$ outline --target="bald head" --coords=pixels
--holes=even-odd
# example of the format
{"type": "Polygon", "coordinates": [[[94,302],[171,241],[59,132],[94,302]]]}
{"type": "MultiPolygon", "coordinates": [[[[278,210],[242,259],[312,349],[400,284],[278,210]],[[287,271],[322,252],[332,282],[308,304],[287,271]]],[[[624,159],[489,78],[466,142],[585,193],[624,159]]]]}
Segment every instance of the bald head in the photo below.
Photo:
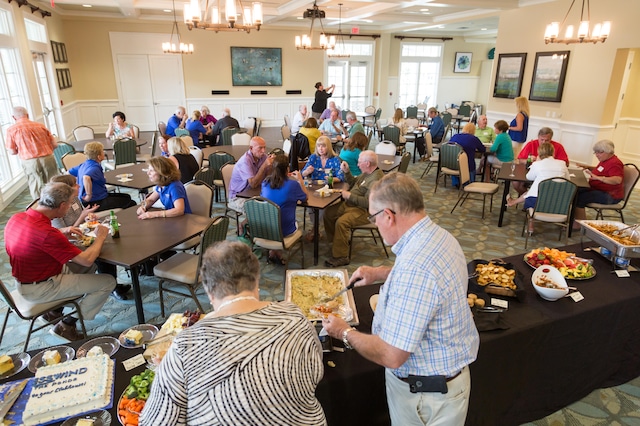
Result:
{"type": "Polygon", "coordinates": [[[368,150],[361,152],[358,159],[358,166],[364,174],[365,173],[370,174],[377,168],[378,162],[377,154],[374,151],[368,150]]]}
{"type": "Polygon", "coordinates": [[[15,119],[19,119],[24,117],[28,117],[29,116],[28,112],[25,107],[19,106],[17,106],[13,108],[13,116],[15,119]]]}
{"type": "Polygon", "coordinates": [[[230,113],[230,109],[228,108],[224,108],[222,115],[224,116],[228,116],[232,115],[230,113]]]}

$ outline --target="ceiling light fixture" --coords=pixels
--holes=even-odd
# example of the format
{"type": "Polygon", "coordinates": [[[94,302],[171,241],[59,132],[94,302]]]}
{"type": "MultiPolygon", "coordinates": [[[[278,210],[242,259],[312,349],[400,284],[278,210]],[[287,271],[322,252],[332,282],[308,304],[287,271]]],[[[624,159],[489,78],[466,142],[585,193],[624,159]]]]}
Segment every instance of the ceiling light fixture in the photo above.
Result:
{"type": "Polygon", "coordinates": [[[171,35],[169,41],[162,43],[162,48],[164,53],[179,54],[190,54],[194,52],[194,47],[192,43],[187,44],[181,42],[181,38],[178,27],[175,9],[175,0],[173,0],[173,17],[174,17],[171,35]]]}
{"type": "Polygon", "coordinates": [[[262,3],[258,2],[252,2],[252,8],[244,7],[241,0],[238,0],[240,15],[242,19],[242,24],[238,20],[238,14],[235,0],[225,0],[225,8],[224,10],[226,23],[221,20],[222,11],[221,0],[204,0],[204,16],[201,11],[200,1],[196,0],[191,0],[191,2],[184,5],[184,21],[189,30],[195,29],[202,29],[216,32],[223,31],[244,31],[248,33],[253,29],[259,31],[263,22],[262,3]]]}
{"type": "Polygon", "coordinates": [[[582,6],[580,16],[580,21],[577,33],[577,37],[574,37],[574,25],[568,25],[565,30],[564,38],[558,38],[561,29],[563,29],[568,16],[576,0],[572,0],[571,4],[561,24],[557,22],[553,22],[547,25],[544,37],[545,44],[554,43],[562,43],[566,44],[581,43],[590,43],[605,42],[610,33],[611,25],[611,21],[606,21],[596,24],[591,32],[589,28],[590,16],[590,4],[589,0],[582,0],[582,6]],[[587,19],[584,19],[585,9],[585,1],[586,5],[587,19]]]}
{"type": "Polygon", "coordinates": [[[301,36],[297,35],[295,37],[295,43],[296,49],[313,50],[329,50],[335,48],[336,40],[335,36],[327,37],[324,30],[322,19],[325,18],[325,12],[319,9],[314,0],[313,8],[305,11],[302,18],[311,18],[311,24],[309,34],[305,34],[301,36]],[[319,46],[312,46],[313,32],[314,23],[317,18],[320,21],[321,33],[320,32],[319,46]]]}
{"type": "Polygon", "coordinates": [[[343,4],[339,2],[339,26],[337,38],[337,44],[331,49],[327,50],[327,56],[331,58],[349,58],[350,54],[346,50],[344,43],[343,36],[341,30],[341,9],[343,4]]]}

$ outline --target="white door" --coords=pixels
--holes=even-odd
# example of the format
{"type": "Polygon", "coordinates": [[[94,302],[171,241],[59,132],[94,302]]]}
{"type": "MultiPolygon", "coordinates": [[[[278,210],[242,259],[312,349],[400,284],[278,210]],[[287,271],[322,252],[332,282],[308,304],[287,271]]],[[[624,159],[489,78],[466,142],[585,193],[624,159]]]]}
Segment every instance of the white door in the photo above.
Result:
{"type": "MultiPolygon", "coordinates": [[[[185,96],[183,72],[181,55],[150,55],[149,60],[151,75],[155,113],[157,118],[156,122],[161,121],[166,122],[173,114],[178,106],[185,106],[185,96]]],[[[187,111],[187,115],[191,116],[191,111],[187,111]]]]}

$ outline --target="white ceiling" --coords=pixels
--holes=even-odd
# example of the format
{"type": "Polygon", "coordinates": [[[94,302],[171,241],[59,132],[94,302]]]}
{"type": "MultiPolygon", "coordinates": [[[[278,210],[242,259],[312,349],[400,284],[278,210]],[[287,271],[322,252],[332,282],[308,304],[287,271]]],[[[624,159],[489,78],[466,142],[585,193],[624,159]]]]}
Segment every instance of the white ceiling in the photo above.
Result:
{"type": "MultiPolygon", "coordinates": [[[[390,33],[409,36],[462,36],[466,38],[494,40],[497,32],[499,13],[529,4],[545,2],[557,0],[415,0],[411,1],[393,0],[318,0],[317,5],[327,13],[323,23],[328,32],[337,31],[339,19],[339,3],[343,3],[342,10],[342,33],[349,33],[352,27],[359,27],[361,33],[390,33]]],[[[113,19],[172,20],[172,0],[53,0],[56,6],[51,9],[51,0],[30,0],[31,3],[65,17],[91,17],[113,19]]],[[[305,10],[313,6],[313,0],[263,0],[264,27],[310,27],[310,20],[301,18],[305,10]]],[[[178,20],[181,23],[184,0],[177,0],[175,3],[178,20]]],[[[244,0],[244,6],[251,5],[251,0],[244,0]]],[[[210,4],[219,0],[209,0],[210,4]]],[[[202,5],[208,0],[201,0],[202,5]]]]}

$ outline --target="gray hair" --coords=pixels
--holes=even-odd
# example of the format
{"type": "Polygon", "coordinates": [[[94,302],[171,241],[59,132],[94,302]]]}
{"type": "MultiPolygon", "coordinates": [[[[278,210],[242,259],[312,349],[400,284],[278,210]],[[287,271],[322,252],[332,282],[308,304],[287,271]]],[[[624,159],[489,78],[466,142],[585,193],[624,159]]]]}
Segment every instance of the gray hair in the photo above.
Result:
{"type": "Polygon", "coordinates": [[[369,162],[372,166],[377,167],[378,163],[378,159],[377,155],[374,151],[370,150],[365,150],[367,151],[362,151],[358,157],[362,157],[362,160],[365,161],[369,162]]]}
{"type": "Polygon", "coordinates": [[[231,115],[230,110],[229,108],[224,108],[223,111],[223,116],[229,116],[231,115]]]}
{"type": "Polygon", "coordinates": [[[548,135],[551,137],[549,138],[553,138],[553,131],[551,128],[547,127],[543,127],[539,130],[538,135],[539,136],[544,136],[548,135]]]}
{"type": "Polygon", "coordinates": [[[181,106],[177,107],[177,108],[175,112],[176,114],[179,113],[186,113],[186,108],[182,106],[181,106]]]}
{"type": "Polygon", "coordinates": [[[40,198],[38,202],[39,205],[50,209],[57,209],[64,202],[68,202],[71,198],[73,194],[74,188],[66,184],[58,182],[53,183],[47,183],[42,190],[40,198]]]}
{"type": "Polygon", "coordinates": [[[614,143],[610,140],[600,140],[594,144],[593,149],[594,152],[602,152],[610,154],[614,154],[615,152],[615,147],[614,143]]]}
{"type": "Polygon", "coordinates": [[[202,259],[201,274],[203,285],[209,297],[220,299],[249,290],[256,290],[260,276],[259,262],[249,246],[243,243],[236,241],[225,240],[217,243],[208,248],[202,259]]]}
{"type": "Polygon", "coordinates": [[[357,120],[357,117],[355,113],[356,112],[350,111],[346,114],[346,118],[349,119],[357,120]]]}
{"type": "Polygon", "coordinates": [[[423,195],[416,180],[404,173],[393,172],[385,175],[383,178],[375,182],[371,188],[369,197],[370,205],[375,205],[379,208],[383,207],[391,209],[400,214],[419,213],[423,213],[425,209],[423,195]]]}
{"type": "Polygon", "coordinates": [[[13,116],[16,118],[28,117],[28,112],[25,107],[19,106],[15,106],[13,109],[13,116]]]}

